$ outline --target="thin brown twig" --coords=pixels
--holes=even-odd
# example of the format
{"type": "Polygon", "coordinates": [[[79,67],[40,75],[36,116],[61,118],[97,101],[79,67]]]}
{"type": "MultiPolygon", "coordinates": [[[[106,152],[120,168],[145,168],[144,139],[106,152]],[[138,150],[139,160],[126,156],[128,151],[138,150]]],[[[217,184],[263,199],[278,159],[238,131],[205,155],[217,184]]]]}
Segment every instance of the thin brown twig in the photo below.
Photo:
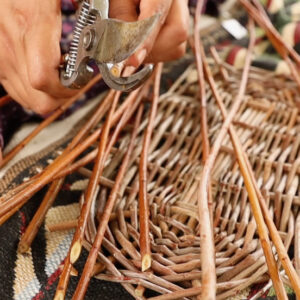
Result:
{"type": "Polygon", "coordinates": [[[291,283],[297,297],[300,298],[300,275],[296,271],[288,255],[287,250],[284,245],[277,229],[274,223],[267,206],[264,198],[261,193],[254,175],[251,165],[247,156],[244,152],[243,154],[248,170],[250,176],[258,198],[263,214],[264,219],[267,225],[274,245],[276,249],[281,263],[291,283]]]}
{"type": "MultiPolygon", "coordinates": [[[[127,106],[127,107],[123,114],[114,131],[112,135],[109,139],[109,143],[105,155],[105,161],[107,157],[113,146],[116,142],[119,135],[122,130],[126,125],[136,110],[140,102],[147,92],[148,88],[148,85],[144,85],[146,86],[138,93],[133,93],[130,95],[131,99],[130,102],[134,104],[127,106]]],[[[82,158],[66,168],[65,168],[59,173],[55,177],[55,179],[72,173],[84,166],[93,161],[97,155],[99,149],[95,149],[82,158]]]]}
{"type": "MultiPolygon", "coordinates": [[[[0,218],[16,208],[17,207],[21,208],[20,204],[24,205],[30,198],[33,195],[47,184],[53,180],[58,173],[97,140],[102,130],[103,129],[99,128],[88,137],[79,144],[72,150],[62,154],[58,158],[33,180],[21,191],[8,198],[4,196],[0,198],[0,218]]],[[[128,97],[114,115],[113,124],[115,124],[120,118],[128,106],[132,105],[132,103],[136,98],[132,97],[128,97]]]]}
{"type": "Polygon", "coordinates": [[[75,229],[77,227],[78,223],[78,221],[76,220],[69,220],[71,221],[66,221],[54,224],[49,224],[45,226],[45,228],[48,232],[52,232],[68,230],[75,229]]]}
{"type": "Polygon", "coordinates": [[[143,105],[141,105],[137,115],[132,135],[129,146],[120,168],[113,188],[105,206],[104,212],[101,217],[101,221],[99,224],[93,246],[90,252],[84,268],[79,282],[74,294],[73,299],[84,299],[85,294],[90,280],[92,275],[93,270],[98,254],[98,252],[101,246],[113,208],[115,204],[118,195],[119,189],[126,171],[129,163],[132,151],[133,151],[136,140],[139,125],[141,120],[143,109],[143,105]]]}
{"type": "Polygon", "coordinates": [[[153,130],[159,97],[160,87],[160,83],[163,64],[159,63],[156,70],[154,88],[154,94],[148,124],[145,133],[143,142],[143,146],[140,160],[139,169],[139,197],[140,219],[140,248],[142,263],[142,271],[145,271],[151,267],[151,249],[150,245],[149,212],[149,205],[147,195],[147,166],[148,154],[150,145],[151,137],[153,130]]]}
{"type": "MultiPolygon", "coordinates": [[[[209,156],[203,167],[201,175],[198,179],[199,184],[198,193],[199,220],[200,224],[201,252],[201,265],[203,274],[202,277],[202,293],[201,295],[203,299],[215,299],[216,295],[216,281],[214,249],[214,243],[212,233],[212,225],[209,216],[207,201],[207,193],[209,180],[214,163],[226,134],[231,123],[239,108],[244,96],[251,62],[251,57],[255,41],[255,35],[251,34],[250,37],[249,47],[247,52],[243,74],[238,94],[235,99],[230,112],[223,124],[212,148],[209,156]]],[[[202,57],[206,55],[203,52],[202,57]]],[[[202,47],[202,52],[204,51],[202,47]]]]}
{"type": "MultiPolygon", "coordinates": [[[[63,299],[65,294],[69,279],[73,259],[72,261],[71,252],[74,245],[76,252],[82,246],[81,243],[83,236],[81,236],[82,232],[84,235],[84,227],[83,227],[86,222],[90,209],[86,206],[84,206],[81,211],[77,227],[69,253],[66,259],[64,268],[59,281],[56,294],[55,299],[63,299]],[[77,234],[78,237],[76,237],[76,232],[77,234]],[[86,221],[83,223],[84,219],[86,221]]],[[[99,148],[97,155],[98,157],[101,156],[101,161],[104,163],[113,145],[117,139],[118,134],[128,121],[136,109],[142,99],[147,92],[149,85],[145,84],[141,91],[138,89],[131,93],[127,99],[121,107],[124,112],[119,123],[112,136],[104,154],[105,155],[99,154],[101,148],[99,148]]],[[[99,185],[98,184],[101,178],[101,174],[103,170],[99,170],[99,177],[95,185],[99,185]]],[[[104,128],[102,133],[101,140],[103,144],[103,140],[104,128]]],[[[109,116],[105,125],[106,125],[110,118],[109,116]]],[[[108,135],[108,131],[104,134],[108,135]]],[[[103,165],[100,167],[103,169],[103,165]]],[[[105,150],[103,148],[102,152],[105,150]]]]}
{"type": "MultiPolygon", "coordinates": [[[[270,275],[271,277],[277,294],[280,299],[287,299],[287,295],[279,275],[278,269],[272,251],[267,229],[263,219],[262,213],[260,209],[258,199],[253,185],[253,181],[251,182],[249,171],[247,171],[247,166],[245,160],[245,156],[241,153],[245,152],[242,146],[234,129],[233,125],[230,124],[229,128],[229,132],[233,143],[236,154],[241,170],[249,196],[250,202],[257,225],[258,231],[268,266],[270,275]]],[[[212,75],[208,64],[204,55],[203,54],[204,67],[207,78],[212,90],[214,96],[220,109],[225,121],[228,117],[228,114],[221,98],[217,90],[215,82],[212,75]]],[[[253,21],[250,25],[250,36],[255,36],[254,31],[253,21]]]]}
{"type": "Polygon", "coordinates": [[[219,69],[224,81],[227,82],[228,82],[229,78],[228,71],[223,67],[221,59],[215,47],[211,46],[213,47],[210,47],[210,52],[216,63],[219,67],[219,69]]]}
{"type": "Polygon", "coordinates": [[[195,14],[194,41],[194,53],[196,61],[197,70],[198,76],[199,96],[201,105],[200,104],[201,114],[201,132],[202,136],[203,158],[203,163],[205,163],[209,155],[210,150],[208,134],[207,115],[207,100],[205,88],[205,82],[202,62],[200,50],[200,46],[201,40],[199,30],[198,31],[200,21],[201,13],[203,9],[204,4],[204,0],[198,0],[195,14]]]}
{"type": "Polygon", "coordinates": [[[44,218],[47,212],[52,205],[55,200],[58,193],[61,189],[63,185],[64,181],[64,179],[65,178],[54,181],[55,182],[51,185],[44,198],[36,213],[26,229],[25,233],[22,236],[18,247],[18,251],[21,253],[26,253],[29,249],[30,248],[33,241],[37,234],[40,227],[44,220],[44,218]]]}
{"type": "Polygon", "coordinates": [[[77,227],[75,231],[71,245],[68,253],[60,279],[58,285],[56,292],[55,299],[64,299],[66,291],[69,280],[71,267],[77,260],[81,254],[82,246],[85,230],[93,199],[97,190],[99,179],[103,172],[105,163],[104,158],[105,149],[107,144],[107,140],[112,123],[113,116],[119,100],[121,93],[117,92],[112,103],[109,114],[105,122],[103,129],[101,133],[100,142],[98,147],[98,151],[93,170],[87,189],[84,196],[84,202],[80,214],[77,227]]]}
{"type": "MultiPolygon", "coordinates": [[[[200,30],[198,30],[200,22],[201,13],[203,9],[204,5],[204,0],[198,0],[195,13],[194,36],[193,50],[195,58],[198,77],[199,94],[200,102],[201,129],[202,145],[202,161],[204,165],[208,158],[210,150],[209,140],[208,135],[207,107],[207,100],[205,82],[204,75],[203,66],[202,62],[200,45],[201,41],[200,30]]],[[[210,217],[210,221],[213,222],[213,217],[212,194],[211,183],[209,179],[207,190],[208,198],[208,206],[210,217]]],[[[200,278],[197,280],[193,280],[193,286],[195,287],[201,284],[200,278]]],[[[198,295],[198,299],[201,300],[201,295],[198,295]]]]}
{"type": "MultiPolygon", "coordinates": [[[[54,202],[60,190],[64,183],[65,177],[63,177],[53,181],[41,204],[35,214],[25,231],[20,240],[18,249],[20,253],[24,253],[28,251],[48,211],[54,202]]],[[[79,143],[81,139],[85,137],[91,129],[92,129],[96,126],[107,110],[112,98],[115,93],[112,90],[100,104],[98,108],[93,115],[80,130],[78,134],[74,137],[72,141],[67,147],[64,151],[69,151],[79,143]]]]}
{"type": "MultiPolygon", "coordinates": [[[[197,70],[198,76],[199,93],[200,103],[201,127],[202,145],[202,160],[204,165],[209,155],[210,149],[208,134],[207,109],[207,99],[205,87],[205,82],[203,69],[202,60],[200,52],[201,51],[200,47],[201,39],[199,30],[198,30],[200,22],[201,15],[204,5],[204,0],[198,0],[197,3],[195,15],[194,36],[194,46],[193,48],[196,61],[197,70]]],[[[213,220],[212,194],[211,184],[209,181],[208,186],[208,202],[211,220],[213,220]]]]}

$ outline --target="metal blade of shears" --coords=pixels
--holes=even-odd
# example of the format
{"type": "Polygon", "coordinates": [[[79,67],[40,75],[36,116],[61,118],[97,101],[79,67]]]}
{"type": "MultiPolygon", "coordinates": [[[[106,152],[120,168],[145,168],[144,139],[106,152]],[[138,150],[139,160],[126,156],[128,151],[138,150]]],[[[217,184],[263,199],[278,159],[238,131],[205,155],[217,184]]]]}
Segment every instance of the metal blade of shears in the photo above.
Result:
{"type": "Polygon", "coordinates": [[[147,19],[135,22],[123,22],[118,20],[112,19],[105,19],[100,21],[96,26],[101,27],[100,32],[103,32],[94,53],[94,59],[100,63],[118,63],[125,60],[132,55],[145,40],[147,38],[151,31],[157,23],[159,16],[155,15],[147,19]]]}

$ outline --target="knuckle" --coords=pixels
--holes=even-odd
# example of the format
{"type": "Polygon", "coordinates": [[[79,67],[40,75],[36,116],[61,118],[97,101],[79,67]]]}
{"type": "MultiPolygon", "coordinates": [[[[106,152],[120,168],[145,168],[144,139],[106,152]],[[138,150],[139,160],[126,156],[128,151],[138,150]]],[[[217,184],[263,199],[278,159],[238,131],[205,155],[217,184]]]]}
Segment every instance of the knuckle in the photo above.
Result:
{"type": "Polygon", "coordinates": [[[40,115],[46,115],[52,112],[56,107],[52,104],[46,101],[41,101],[37,103],[32,107],[31,108],[33,111],[40,115]]]}
{"type": "Polygon", "coordinates": [[[17,7],[15,7],[14,10],[14,14],[15,20],[18,25],[18,28],[24,32],[28,29],[30,20],[30,18],[28,18],[27,13],[23,10],[17,7]]]}
{"type": "Polygon", "coordinates": [[[28,96],[28,100],[27,102],[32,110],[36,113],[43,116],[48,114],[55,110],[59,104],[59,101],[58,101],[47,94],[41,92],[31,91],[31,92],[28,96]]]}
{"type": "Polygon", "coordinates": [[[175,36],[179,44],[183,43],[184,42],[188,39],[188,32],[187,28],[183,27],[185,26],[180,26],[179,28],[178,26],[175,32],[175,36]]]}
{"type": "Polygon", "coordinates": [[[183,57],[186,51],[186,45],[184,44],[182,45],[181,45],[178,47],[177,48],[174,52],[174,59],[178,59],[182,57],[182,55],[183,57]]]}
{"type": "Polygon", "coordinates": [[[39,68],[35,68],[35,70],[31,70],[29,77],[30,84],[33,89],[39,90],[43,90],[48,86],[48,82],[47,73],[43,67],[37,67],[39,68]]]}

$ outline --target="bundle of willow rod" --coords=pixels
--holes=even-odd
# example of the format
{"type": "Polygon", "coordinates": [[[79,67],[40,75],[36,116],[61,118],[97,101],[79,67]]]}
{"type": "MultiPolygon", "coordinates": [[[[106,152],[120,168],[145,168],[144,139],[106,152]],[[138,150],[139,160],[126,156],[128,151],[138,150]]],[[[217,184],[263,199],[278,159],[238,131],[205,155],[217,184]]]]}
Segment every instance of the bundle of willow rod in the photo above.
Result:
{"type": "MultiPolygon", "coordinates": [[[[298,189],[300,168],[299,104],[300,84],[298,69],[300,59],[297,53],[285,44],[270,22],[258,1],[239,0],[249,14],[249,47],[242,73],[223,63],[214,47],[209,58],[205,54],[198,31],[203,1],[198,1],[194,34],[191,43],[195,56],[195,64],[191,64],[164,94],[160,95],[162,64],[157,66],[153,76],[144,86],[124,97],[118,92],[110,91],[93,114],[61,154],[39,174],[0,197],[0,223],[4,223],[38,191],[49,184],[48,190],[40,206],[20,241],[18,250],[22,253],[27,252],[39,228],[69,175],[75,173],[89,182],[82,195],[78,219],[56,224],[47,224],[47,231],[76,229],[58,284],[55,299],[64,299],[71,274],[77,273],[74,266],[84,247],[90,251],[73,298],[83,300],[91,277],[120,283],[136,299],[146,299],[146,289],[160,294],[149,299],[226,299],[254,284],[269,281],[267,287],[273,285],[279,299],[288,299],[284,284],[290,285],[300,299],[300,222],[298,189]],[[269,72],[251,68],[251,58],[255,40],[254,21],[264,29],[273,45],[291,68],[292,78],[275,77],[269,72]],[[287,253],[293,243],[295,258],[290,258],[287,253]],[[150,104],[150,109],[144,104],[147,100],[150,104]]],[[[2,165],[6,163],[23,148],[44,128],[57,118],[99,79],[98,77],[47,119],[19,145],[5,156],[2,165]]]]}

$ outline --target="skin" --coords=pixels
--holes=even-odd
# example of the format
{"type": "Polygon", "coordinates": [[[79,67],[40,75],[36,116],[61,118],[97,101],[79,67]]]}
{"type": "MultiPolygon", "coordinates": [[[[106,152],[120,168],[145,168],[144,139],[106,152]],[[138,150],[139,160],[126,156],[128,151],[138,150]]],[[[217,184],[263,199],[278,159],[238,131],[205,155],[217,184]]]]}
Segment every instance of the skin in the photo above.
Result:
{"type": "MultiPolygon", "coordinates": [[[[65,88],[60,84],[59,75],[59,66],[61,59],[61,54],[59,45],[62,27],[60,0],[41,1],[37,0],[1,0],[0,21],[0,82],[4,87],[9,95],[23,106],[34,111],[39,114],[46,114],[54,110],[72,96],[76,91],[65,88]]],[[[145,19],[156,13],[160,13],[160,21],[157,27],[141,48],[128,60],[127,65],[138,67],[144,61],[153,63],[178,59],[185,53],[189,23],[188,0],[110,0],[110,17],[127,21],[133,21],[145,19]]]]}

